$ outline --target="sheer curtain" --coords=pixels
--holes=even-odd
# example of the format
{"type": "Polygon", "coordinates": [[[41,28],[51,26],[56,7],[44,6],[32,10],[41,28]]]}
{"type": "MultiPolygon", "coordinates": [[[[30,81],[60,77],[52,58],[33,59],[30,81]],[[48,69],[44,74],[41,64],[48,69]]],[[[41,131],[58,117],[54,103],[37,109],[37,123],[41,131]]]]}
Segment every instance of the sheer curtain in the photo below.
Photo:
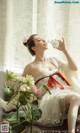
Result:
{"type": "MultiPolygon", "coordinates": [[[[1,70],[10,69],[17,71],[22,72],[23,69],[25,65],[29,63],[32,59],[32,57],[29,53],[27,49],[22,45],[22,41],[24,36],[28,36],[34,33],[37,33],[48,40],[55,39],[60,39],[63,37],[64,37],[67,49],[75,61],[79,69],[80,69],[80,56],[79,52],[80,46],[80,38],[79,40],[80,30],[80,5],[78,4],[57,4],[53,1],[55,0],[30,0],[32,1],[26,0],[7,0],[9,1],[4,0],[0,0],[0,24],[1,28],[0,37],[0,48],[1,46],[0,53],[0,68],[1,70]]],[[[50,47],[50,53],[48,50],[47,55],[50,56],[58,56],[61,58],[65,59],[63,54],[61,52],[50,47]]]]}
{"type": "Polygon", "coordinates": [[[56,38],[56,39],[59,38],[64,37],[66,45],[67,48],[69,52],[74,59],[76,63],[77,64],[79,69],[80,69],[80,53],[79,55],[80,44],[79,46],[80,42],[79,36],[80,34],[80,16],[79,18],[80,10],[80,5],[78,4],[56,4],[55,5],[54,0],[43,0],[45,1],[39,0],[38,5],[38,33],[40,33],[42,35],[47,36],[45,37],[53,39],[56,38]]]}

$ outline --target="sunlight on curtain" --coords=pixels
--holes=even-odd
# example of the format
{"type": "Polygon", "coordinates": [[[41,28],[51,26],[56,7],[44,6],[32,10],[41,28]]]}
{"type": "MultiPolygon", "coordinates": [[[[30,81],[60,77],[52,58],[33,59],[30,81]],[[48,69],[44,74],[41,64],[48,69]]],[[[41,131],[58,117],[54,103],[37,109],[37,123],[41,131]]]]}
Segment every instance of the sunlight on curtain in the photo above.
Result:
{"type": "MultiPolygon", "coordinates": [[[[29,36],[34,33],[38,33],[39,35],[43,37],[47,40],[55,39],[61,39],[61,37],[64,37],[66,45],[66,47],[71,55],[72,57],[75,61],[77,65],[79,70],[80,70],[80,56],[79,52],[80,46],[80,41],[79,37],[80,31],[80,16],[79,18],[80,10],[80,5],[76,4],[56,4],[55,5],[54,0],[34,0],[28,1],[30,0],[24,0],[24,2],[22,2],[22,0],[17,1],[15,0],[9,0],[4,4],[3,2],[3,5],[6,5],[6,8],[1,8],[1,9],[5,14],[6,12],[6,16],[0,12],[0,16],[5,20],[5,24],[0,21],[0,24],[7,28],[3,29],[3,33],[5,33],[4,44],[0,41],[2,49],[2,51],[0,53],[2,57],[4,52],[4,58],[1,58],[0,59],[2,66],[4,66],[6,70],[7,67],[10,68],[12,67],[12,69],[22,71],[22,70],[26,64],[27,64],[32,60],[32,56],[29,53],[27,49],[22,45],[22,41],[24,37],[25,36],[29,36]],[[2,47],[6,46],[5,47],[5,48],[2,47]]],[[[52,48],[51,44],[49,44],[49,48],[51,49],[46,52],[48,57],[51,56],[58,56],[63,59],[65,59],[63,53],[57,50],[52,48]]],[[[4,35],[0,33],[1,38],[3,38],[4,35]]]]}
{"type": "MultiPolygon", "coordinates": [[[[52,39],[56,38],[57,39],[61,39],[63,36],[65,40],[66,47],[68,51],[69,52],[76,63],[78,67],[79,71],[80,71],[80,56],[79,51],[80,47],[79,43],[80,45],[79,33],[80,35],[80,16],[79,18],[80,10],[80,5],[78,4],[56,4],[55,5],[54,0],[46,0],[48,1],[44,0],[45,1],[39,0],[38,5],[38,33],[48,39],[52,39]]],[[[57,51],[59,53],[56,53],[56,51],[52,50],[52,53],[51,51],[52,47],[50,50],[50,52],[48,52],[48,55],[54,56],[58,56],[64,59],[64,55],[61,52],[57,51]]]]}

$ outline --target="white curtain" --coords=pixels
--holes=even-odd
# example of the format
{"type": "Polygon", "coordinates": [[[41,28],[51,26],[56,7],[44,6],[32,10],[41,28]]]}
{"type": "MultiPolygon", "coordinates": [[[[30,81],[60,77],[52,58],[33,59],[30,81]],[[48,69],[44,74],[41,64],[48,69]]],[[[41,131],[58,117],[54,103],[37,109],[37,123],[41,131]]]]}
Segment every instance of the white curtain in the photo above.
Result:
{"type": "MultiPolygon", "coordinates": [[[[32,59],[32,57],[29,53],[27,49],[22,45],[22,41],[24,36],[28,36],[34,33],[38,33],[40,35],[44,37],[48,40],[53,39],[61,39],[61,37],[64,37],[66,45],[67,48],[72,57],[75,61],[79,69],[80,69],[80,51],[79,53],[80,45],[80,36],[80,4],[57,4],[56,5],[55,0],[0,0],[0,31],[1,29],[0,36],[0,68],[1,70],[10,69],[16,71],[22,72],[23,69],[25,65],[29,63],[32,59]]],[[[48,55],[53,56],[58,56],[58,55],[62,58],[64,58],[63,54],[60,52],[54,49],[53,51],[52,48],[51,47],[50,54],[48,50],[48,55]],[[52,51],[52,53],[51,54],[51,49],[52,51]]]]}

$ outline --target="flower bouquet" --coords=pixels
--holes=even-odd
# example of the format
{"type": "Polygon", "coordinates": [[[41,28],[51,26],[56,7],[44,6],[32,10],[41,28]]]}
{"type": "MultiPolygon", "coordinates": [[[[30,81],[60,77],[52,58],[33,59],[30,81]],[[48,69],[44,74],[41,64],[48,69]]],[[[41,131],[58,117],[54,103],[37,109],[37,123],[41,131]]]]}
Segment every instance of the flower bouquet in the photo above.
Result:
{"type": "MultiPolygon", "coordinates": [[[[8,100],[8,105],[11,102],[16,108],[16,120],[20,121],[19,122],[18,124],[20,124],[24,122],[25,121],[29,122],[31,126],[31,133],[32,133],[32,127],[33,123],[34,123],[40,118],[42,113],[38,106],[38,101],[40,94],[39,90],[36,88],[34,84],[35,84],[34,81],[33,77],[30,75],[26,75],[26,77],[24,77],[11,71],[8,71],[7,69],[6,74],[6,81],[4,89],[6,94],[9,93],[10,95],[9,99],[8,100]],[[22,115],[20,118],[19,113],[20,109],[21,110],[23,111],[25,115],[24,118],[22,115]]],[[[13,126],[15,126],[14,124],[13,126]]]]}

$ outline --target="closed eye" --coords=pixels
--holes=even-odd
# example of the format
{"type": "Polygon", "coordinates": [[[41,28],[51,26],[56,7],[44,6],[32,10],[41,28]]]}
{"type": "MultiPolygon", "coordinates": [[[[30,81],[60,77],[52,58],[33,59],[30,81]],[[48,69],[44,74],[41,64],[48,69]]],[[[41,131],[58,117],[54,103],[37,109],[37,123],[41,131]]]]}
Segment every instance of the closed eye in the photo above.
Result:
{"type": "Polygon", "coordinates": [[[39,39],[38,42],[42,41],[42,39],[39,39]]]}

